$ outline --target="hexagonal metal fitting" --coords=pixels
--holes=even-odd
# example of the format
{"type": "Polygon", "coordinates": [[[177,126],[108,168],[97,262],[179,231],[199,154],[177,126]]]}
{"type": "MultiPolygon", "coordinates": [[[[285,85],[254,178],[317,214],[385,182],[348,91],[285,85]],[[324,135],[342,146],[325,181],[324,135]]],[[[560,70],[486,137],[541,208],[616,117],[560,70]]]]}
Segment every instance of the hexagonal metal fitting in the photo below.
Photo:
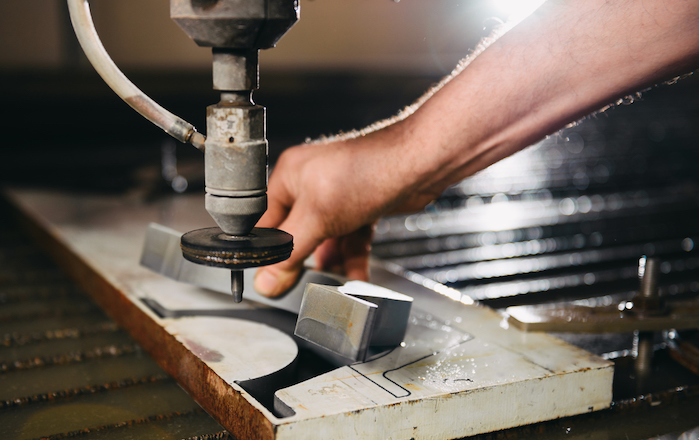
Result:
{"type": "Polygon", "coordinates": [[[199,46],[238,48],[270,48],[298,21],[300,8],[298,0],[171,0],[170,5],[171,17],[199,46]]]}
{"type": "Polygon", "coordinates": [[[256,105],[241,105],[221,103],[207,107],[207,140],[211,139],[217,142],[223,142],[232,144],[246,142],[252,140],[264,140],[266,135],[265,124],[265,120],[266,116],[264,107],[256,105]]]}

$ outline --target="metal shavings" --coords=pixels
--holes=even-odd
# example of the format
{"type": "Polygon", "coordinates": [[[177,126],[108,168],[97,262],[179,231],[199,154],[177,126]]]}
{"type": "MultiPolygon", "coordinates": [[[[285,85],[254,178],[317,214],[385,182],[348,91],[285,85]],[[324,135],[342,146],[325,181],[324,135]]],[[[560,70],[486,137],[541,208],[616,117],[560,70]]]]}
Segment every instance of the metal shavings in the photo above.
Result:
{"type": "Polygon", "coordinates": [[[117,325],[113,322],[109,321],[91,326],[85,327],[80,329],[76,328],[59,329],[47,331],[42,333],[21,334],[15,333],[11,333],[0,336],[0,346],[11,347],[22,346],[28,344],[63,339],[76,339],[88,335],[110,332],[115,332],[119,330],[117,325]]]}
{"type": "Polygon", "coordinates": [[[90,385],[83,387],[64,390],[48,393],[44,393],[27,397],[20,397],[10,400],[0,401],[0,409],[17,407],[29,404],[50,401],[83,395],[101,392],[138,385],[163,381],[173,380],[165,373],[134,379],[126,379],[119,381],[98,385],[90,385]]]}
{"type": "Polygon", "coordinates": [[[117,357],[133,353],[141,350],[137,344],[124,344],[119,346],[111,345],[101,347],[97,347],[83,352],[77,351],[43,358],[39,357],[22,360],[17,360],[7,363],[0,363],[0,373],[4,373],[17,370],[24,370],[38,367],[78,363],[101,358],[112,357],[117,357]]]}

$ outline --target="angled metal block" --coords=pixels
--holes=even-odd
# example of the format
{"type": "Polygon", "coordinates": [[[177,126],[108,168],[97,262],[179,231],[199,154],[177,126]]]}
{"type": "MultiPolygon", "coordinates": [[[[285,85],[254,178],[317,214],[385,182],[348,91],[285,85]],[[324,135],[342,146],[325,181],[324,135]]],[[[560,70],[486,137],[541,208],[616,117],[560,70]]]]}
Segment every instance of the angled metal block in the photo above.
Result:
{"type": "Polygon", "coordinates": [[[323,347],[341,356],[357,361],[365,361],[370,347],[387,347],[400,345],[405,335],[412,302],[412,298],[372,284],[359,281],[352,281],[338,287],[309,283],[305,290],[295,330],[295,334],[303,339],[323,347]]]}
{"type": "Polygon", "coordinates": [[[340,292],[378,305],[369,344],[371,347],[396,346],[403,342],[411,309],[413,298],[371,283],[359,281],[350,281],[337,288],[340,292]]]}
{"type": "Polygon", "coordinates": [[[367,301],[344,294],[335,287],[316,284],[308,284],[305,291],[295,330],[297,336],[321,346],[341,356],[353,359],[364,359],[367,351],[377,309],[377,305],[367,301]]]}

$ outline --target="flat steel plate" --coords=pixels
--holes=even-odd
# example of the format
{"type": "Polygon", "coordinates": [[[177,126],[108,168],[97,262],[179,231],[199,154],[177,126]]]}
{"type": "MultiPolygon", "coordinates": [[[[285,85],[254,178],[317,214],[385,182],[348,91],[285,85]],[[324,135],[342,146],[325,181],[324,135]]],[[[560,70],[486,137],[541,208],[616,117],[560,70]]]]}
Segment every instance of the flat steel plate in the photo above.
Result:
{"type": "Polygon", "coordinates": [[[174,308],[168,301],[232,310],[266,308],[247,300],[236,306],[229,297],[173,281],[138,265],[147,223],[158,222],[180,231],[213,226],[204,209],[202,196],[177,196],[149,204],[119,196],[88,196],[36,190],[11,191],[10,196],[30,220],[34,233],[67,270],[119,324],[128,330],[166,371],[173,376],[212,415],[238,439],[347,439],[351,438],[452,439],[607,408],[612,398],[613,364],[543,333],[526,333],[512,327],[492,310],[455,301],[459,294],[420,277],[406,279],[378,267],[372,267],[372,282],[414,298],[413,310],[404,342],[398,348],[366,362],[344,366],[290,386],[276,389],[273,409],[257,400],[241,386],[241,381],[256,381],[242,352],[254,353],[265,366],[260,372],[285,371],[297,347],[289,336],[273,329],[261,331],[262,324],[240,319],[201,317],[162,318],[146,305],[142,299],[157,298],[167,308],[174,308]]]}

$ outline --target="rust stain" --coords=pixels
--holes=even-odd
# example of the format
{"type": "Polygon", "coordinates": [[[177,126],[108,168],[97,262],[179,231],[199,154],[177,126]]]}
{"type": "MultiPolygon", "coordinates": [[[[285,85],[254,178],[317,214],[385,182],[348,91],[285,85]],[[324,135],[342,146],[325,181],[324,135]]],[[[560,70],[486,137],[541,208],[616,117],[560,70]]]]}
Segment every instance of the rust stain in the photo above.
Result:
{"type": "Polygon", "coordinates": [[[402,385],[404,386],[403,387],[413,391],[421,391],[422,389],[421,387],[412,383],[406,383],[402,385]]]}
{"type": "Polygon", "coordinates": [[[183,338],[185,344],[197,357],[206,362],[221,362],[225,357],[219,352],[215,350],[205,347],[198,343],[186,338],[183,338]]]}

